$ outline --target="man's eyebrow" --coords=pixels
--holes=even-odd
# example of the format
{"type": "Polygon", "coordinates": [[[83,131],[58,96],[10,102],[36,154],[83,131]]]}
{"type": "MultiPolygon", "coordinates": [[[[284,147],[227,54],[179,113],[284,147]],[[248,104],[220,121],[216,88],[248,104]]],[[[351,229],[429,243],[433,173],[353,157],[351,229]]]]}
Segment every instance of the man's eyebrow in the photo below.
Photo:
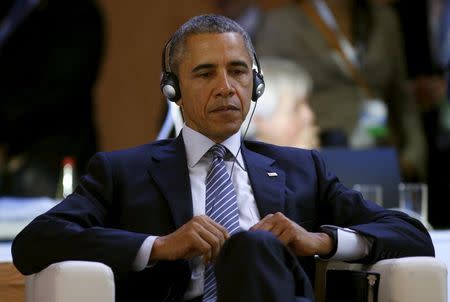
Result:
{"type": "Polygon", "coordinates": [[[203,63],[205,64],[200,64],[193,68],[191,72],[194,73],[195,73],[203,69],[211,69],[215,67],[215,65],[211,63],[203,63]]]}
{"type": "MultiPolygon", "coordinates": [[[[193,68],[191,72],[194,73],[198,72],[205,69],[211,69],[216,67],[216,65],[211,63],[202,63],[204,64],[200,64],[193,68]]],[[[249,68],[248,64],[244,61],[240,60],[234,60],[236,61],[231,61],[228,65],[232,66],[233,67],[242,67],[249,68]]]]}
{"type": "Polygon", "coordinates": [[[233,61],[228,64],[234,67],[242,67],[249,68],[248,64],[244,61],[239,60],[233,61]]]}

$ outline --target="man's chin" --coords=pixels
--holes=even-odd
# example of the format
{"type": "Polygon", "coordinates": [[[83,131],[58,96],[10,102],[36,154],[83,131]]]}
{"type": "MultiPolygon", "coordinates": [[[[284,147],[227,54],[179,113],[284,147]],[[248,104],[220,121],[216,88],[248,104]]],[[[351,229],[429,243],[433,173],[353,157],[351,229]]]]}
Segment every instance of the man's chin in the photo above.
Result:
{"type": "Polygon", "coordinates": [[[222,126],[215,131],[214,136],[217,139],[215,140],[220,139],[218,140],[223,141],[230,137],[239,131],[240,131],[240,126],[232,125],[226,125],[226,124],[222,126]]]}

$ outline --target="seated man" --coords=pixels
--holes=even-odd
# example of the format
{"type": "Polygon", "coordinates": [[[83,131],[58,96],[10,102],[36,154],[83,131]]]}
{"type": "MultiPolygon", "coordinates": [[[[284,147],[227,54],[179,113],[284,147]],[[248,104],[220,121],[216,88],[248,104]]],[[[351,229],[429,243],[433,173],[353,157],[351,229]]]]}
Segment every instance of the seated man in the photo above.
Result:
{"type": "Polygon", "coordinates": [[[91,160],[88,172],[81,180],[75,192],[52,209],[35,219],[15,238],[12,248],[14,264],[24,274],[35,273],[53,263],[65,260],[99,261],[111,267],[116,275],[117,301],[141,301],[143,296],[152,301],[308,301],[314,300],[310,279],[313,273],[315,255],[337,259],[372,263],[385,258],[426,255],[434,256],[434,249],[428,233],[421,223],[403,213],[387,210],[364,200],[358,192],[347,189],[327,169],[319,153],[315,151],[277,146],[259,142],[241,141],[240,128],[249,110],[251,100],[256,101],[263,91],[264,83],[260,68],[252,69],[256,57],[249,36],[236,22],[222,16],[202,15],[191,19],[177,30],[163,51],[163,74],[161,86],[164,94],[182,108],[185,125],[177,139],[160,141],[125,150],[98,153],[91,160]]]}
{"type": "Polygon", "coordinates": [[[312,86],[312,81],[307,72],[294,62],[280,57],[262,57],[259,61],[264,70],[265,90],[258,102],[253,117],[249,113],[242,127],[244,132],[251,118],[253,122],[249,124],[247,135],[259,141],[284,146],[289,146],[310,149],[315,149],[319,147],[319,137],[318,128],[315,122],[315,116],[308,102],[308,96],[312,86]]]}

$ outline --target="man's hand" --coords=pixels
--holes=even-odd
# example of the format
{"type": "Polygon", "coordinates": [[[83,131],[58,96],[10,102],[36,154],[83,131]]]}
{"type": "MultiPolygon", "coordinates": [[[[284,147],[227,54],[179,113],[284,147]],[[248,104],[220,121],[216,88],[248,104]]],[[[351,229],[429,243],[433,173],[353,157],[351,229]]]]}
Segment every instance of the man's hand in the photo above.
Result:
{"type": "Polygon", "coordinates": [[[259,222],[253,226],[250,230],[264,230],[272,233],[286,246],[290,248],[296,255],[301,256],[323,255],[327,255],[332,252],[335,244],[330,236],[324,233],[317,233],[309,232],[297,224],[286,217],[281,213],[279,212],[274,214],[270,214],[265,217],[259,222]]]}
{"type": "Polygon", "coordinates": [[[229,237],[227,229],[217,223],[209,217],[204,215],[194,217],[188,222],[171,234],[157,238],[154,243],[149,261],[166,260],[189,259],[198,256],[203,256],[203,262],[206,264],[215,259],[224,243],[229,237]]]}

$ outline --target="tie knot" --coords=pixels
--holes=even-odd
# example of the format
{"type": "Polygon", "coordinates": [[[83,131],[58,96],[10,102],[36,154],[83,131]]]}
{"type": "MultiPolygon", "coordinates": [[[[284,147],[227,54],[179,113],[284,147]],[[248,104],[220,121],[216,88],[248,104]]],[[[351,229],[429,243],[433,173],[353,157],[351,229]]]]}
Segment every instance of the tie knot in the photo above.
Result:
{"type": "Polygon", "coordinates": [[[223,145],[219,144],[214,144],[210,149],[211,153],[212,152],[214,160],[216,158],[223,159],[225,155],[227,150],[226,149],[223,145]]]}

